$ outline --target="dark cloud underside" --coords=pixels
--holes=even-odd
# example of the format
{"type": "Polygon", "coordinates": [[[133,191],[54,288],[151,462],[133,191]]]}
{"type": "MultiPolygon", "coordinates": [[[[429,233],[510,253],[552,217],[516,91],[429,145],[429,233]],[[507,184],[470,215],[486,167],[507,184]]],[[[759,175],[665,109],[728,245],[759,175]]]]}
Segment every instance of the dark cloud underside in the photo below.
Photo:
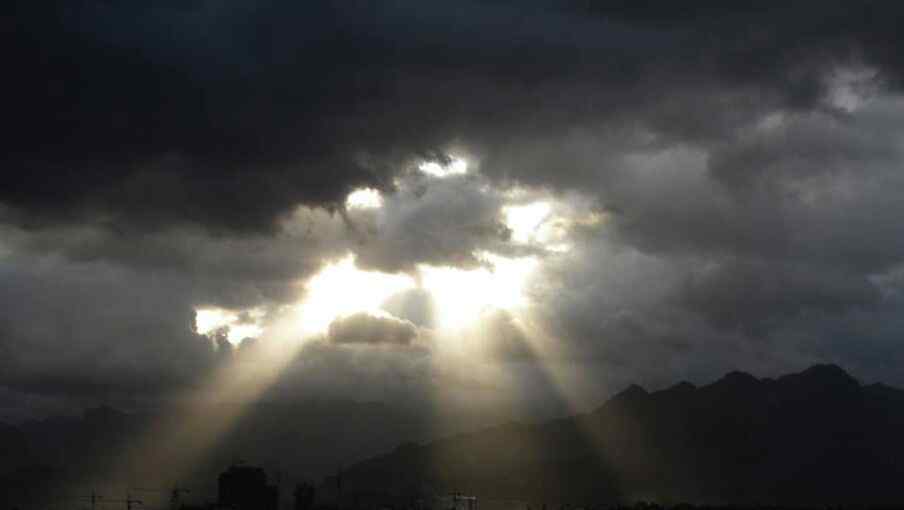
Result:
{"type": "Polygon", "coordinates": [[[493,152],[495,145],[608,121],[639,122],[660,133],[683,139],[719,138],[740,117],[770,105],[808,107],[819,102],[829,66],[856,58],[882,66],[890,80],[897,80],[895,12],[889,4],[800,3],[739,9],[713,4],[678,9],[669,4],[636,6],[627,3],[465,2],[452,6],[436,3],[395,4],[266,2],[251,4],[200,2],[190,6],[165,2],[144,6],[81,1],[53,3],[17,3],[4,36],[7,68],[5,174],[0,199],[24,213],[23,222],[66,221],[85,216],[155,226],[191,221],[215,228],[262,229],[297,203],[336,204],[354,184],[383,183],[409,157],[463,139],[493,152]],[[695,91],[735,103],[707,111],[695,91]]]}

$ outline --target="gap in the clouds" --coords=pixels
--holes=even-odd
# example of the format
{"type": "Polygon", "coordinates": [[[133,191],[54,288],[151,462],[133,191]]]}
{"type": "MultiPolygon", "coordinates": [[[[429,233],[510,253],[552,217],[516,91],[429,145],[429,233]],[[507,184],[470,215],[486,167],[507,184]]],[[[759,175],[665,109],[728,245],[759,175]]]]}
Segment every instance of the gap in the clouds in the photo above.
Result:
{"type": "Polygon", "coordinates": [[[300,318],[301,333],[305,335],[324,334],[332,322],[338,318],[360,312],[376,312],[385,301],[394,295],[414,287],[416,281],[410,276],[402,273],[396,274],[363,270],[357,267],[354,254],[350,253],[341,259],[328,263],[305,283],[304,296],[298,307],[300,318]]]}
{"type": "Polygon", "coordinates": [[[237,345],[247,338],[257,338],[264,332],[263,319],[267,313],[260,307],[237,311],[214,307],[202,307],[195,310],[195,331],[199,334],[207,336],[212,338],[219,334],[224,334],[231,344],[237,345]]]}
{"type": "Polygon", "coordinates": [[[304,296],[297,307],[302,335],[316,335],[326,333],[332,323],[338,319],[361,313],[382,317],[390,314],[383,308],[389,300],[405,292],[417,289],[424,291],[434,303],[435,317],[433,322],[441,329],[452,330],[471,325],[489,310],[497,309],[508,310],[526,306],[528,301],[524,291],[528,280],[540,262],[536,257],[507,257],[488,252],[474,254],[481,265],[475,268],[464,268],[423,264],[417,265],[412,274],[402,273],[388,273],[362,269],[357,266],[355,253],[350,253],[338,260],[328,263],[305,284],[304,296]]]}
{"type": "Polygon", "coordinates": [[[527,306],[528,302],[525,291],[529,278],[537,268],[539,260],[534,256],[514,258],[502,256],[488,252],[474,254],[483,265],[472,269],[466,269],[450,266],[440,266],[422,265],[418,266],[419,276],[423,286],[436,302],[436,320],[440,329],[452,331],[467,327],[480,319],[486,312],[494,310],[510,310],[527,306]]]}
{"type": "Polygon", "coordinates": [[[380,208],[383,204],[383,198],[379,190],[371,188],[361,188],[353,191],[348,195],[345,204],[347,209],[373,209],[380,208]]]}
{"type": "Polygon", "coordinates": [[[545,201],[539,201],[521,205],[508,205],[503,207],[502,210],[506,225],[512,232],[511,237],[514,242],[525,244],[535,240],[542,242],[545,238],[544,233],[540,229],[549,218],[552,210],[551,205],[545,201]]]}

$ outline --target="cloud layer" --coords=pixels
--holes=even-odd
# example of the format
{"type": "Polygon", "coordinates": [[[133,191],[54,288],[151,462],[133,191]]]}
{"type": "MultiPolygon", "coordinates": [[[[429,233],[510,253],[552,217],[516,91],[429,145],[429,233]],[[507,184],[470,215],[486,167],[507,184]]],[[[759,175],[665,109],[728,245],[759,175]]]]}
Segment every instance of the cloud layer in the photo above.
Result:
{"type": "Polygon", "coordinates": [[[323,338],[302,349],[279,388],[290,394],[295,380],[343,389],[354,376],[386,387],[385,398],[410,391],[434,397],[480,389],[551,402],[565,394],[586,407],[629,381],[651,384],[682,378],[705,380],[735,367],[772,375],[818,361],[841,363],[862,379],[904,383],[899,372],[904,253],[902,53],[895,23],[901,9],[887,2],[854,7],[840,2],[765,3],[751,10],[707,1],[678,8],[666,2],[638,7],[622,2],[499,1],[378,3],[365,2],[157,3],[147,6],[92,2],[15,2],[15,20],[2,37],[11,78],[5,100],[4,179],[0,180],[0,307],[0,382],[12,403],[25,398],[151,398],[193,385],[221,362],[224,347],[191,330],[195,310],[207,307],[233,311],[264,310],[257,320],[264,329],[305,300],[305,283],[326,264],[352,253],[359,269],[408,274],[418,285],[367,311],[333,322],[323,338]],[[444,338],[437,316],[449,305],[421,288],[423,267],[487,270],[486,253],[511,259],[533,257],[539,266],[524,282],[524,304],[515,311],[483,308],[487,291],[458,292],[483,319],[461,343],[444,338]],[[520,234],[505,208],[540,203],[550,211],[520,234]],[[420,164],[451,165],[454,157],[467,161],[468,173],[440,178],[418,170],[420,164]],[[363,186],[380,192],[380,204],[346,208],[347,194],[363,186]],[[486,369],[464,376],[455,369],[458,344],[486,369]]]}

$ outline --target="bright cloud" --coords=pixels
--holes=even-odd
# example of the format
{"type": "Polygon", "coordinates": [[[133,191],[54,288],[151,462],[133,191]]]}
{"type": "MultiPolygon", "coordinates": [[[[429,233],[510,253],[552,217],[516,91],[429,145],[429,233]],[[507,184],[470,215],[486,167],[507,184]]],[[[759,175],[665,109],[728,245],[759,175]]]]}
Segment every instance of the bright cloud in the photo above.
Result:
{"type": "Polygon", "coordinates": [[[381,194],[378,190],[371,188],[362,188],[356,190],[349,194],[346,200],[346,207],[350,209],[371,209],[380,208],[383,204],[383,198],[381,194]]]}
{"type": "Polygon", "coordinates": [[[306,334],[321,334],[327,330],[331,322],[337,318],[360,312],[376,312],[387,299],[396,294],[414,287],[416,283],[412,277],[402,274],[392,274],[375,271],[365,271],[356,267],[354,255],[350,254],[343,258],[327,265],[306,282],[304,299],[300,306],[302,330],[306,334]]]}
{"type": "Polygon", "coordinates": [[[514,242],[526,244],[536,239],[540,228],[550,217],[552,206],[547,202],[540,201],[524,205],[519,205],[507,206],[503,208],[503,213],[506,225],[512,232],[512,239],[514,242]]]}
{"type": "Polygon", "coordinates": [[[195,314],[195,326],[197,333],[204,335],[212,335],[221,330],[226,330],[227,338],[231,344],[237,344],[246,338],[257,338],[263,333],[262,320],[265,312],[260,309],[254,309],[242,312],[238,312],[221,308],[198,308],[195,314]]]}
{"type": "Polygon", "coordinates": [[[453,159],[447,164],[441,164],[433,161],[421,163],[418,167],[419,170],[424,173],[434,177],[441,178],[456,175],[462,175],[468,173],[468,163],[462,159],[453,159]]]}
{"type": "Polygon", "coordinates": [[[427,290],[436,301],[437,321],[441,329],[454,330],[468,326],[481,317],[485,312],[497,309],[509,310],[525,306],[528,302],[525,292],[529,277],[540,263],[535,257],[510,258],[488,253],[480,253],[479,258],[487,265],[476,269],[465,269],[448,266],[435,266],[423,265],[419,266],[419,272],[423,287],[427,290]]]}

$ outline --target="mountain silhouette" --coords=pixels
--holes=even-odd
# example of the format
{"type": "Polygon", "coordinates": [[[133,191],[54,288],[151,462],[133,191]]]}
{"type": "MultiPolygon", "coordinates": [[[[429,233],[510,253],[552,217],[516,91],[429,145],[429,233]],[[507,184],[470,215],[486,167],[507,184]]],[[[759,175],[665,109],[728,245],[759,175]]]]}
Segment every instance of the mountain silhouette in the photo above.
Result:
{"type": "Polygon", "coordinates": [[[414,498],[428,491],[457,491],[479,495],[488,501],[515,498],[534,505],[622,503],[644,500],[663,503],[820,505],[829,504],[900,504],[904,497],[904,391],[880,384],[864,386],[836,365],[821,365],[775,379],[762,379],[737,371],[699,388],[685,381],[662,391],[648,392],[635,384],[590,413],[536,425],[513,423],[420,445],[407,444],[390,453],[354,465],[342,474],[345,497],[357,493],[389,499],[414,498]]]}

